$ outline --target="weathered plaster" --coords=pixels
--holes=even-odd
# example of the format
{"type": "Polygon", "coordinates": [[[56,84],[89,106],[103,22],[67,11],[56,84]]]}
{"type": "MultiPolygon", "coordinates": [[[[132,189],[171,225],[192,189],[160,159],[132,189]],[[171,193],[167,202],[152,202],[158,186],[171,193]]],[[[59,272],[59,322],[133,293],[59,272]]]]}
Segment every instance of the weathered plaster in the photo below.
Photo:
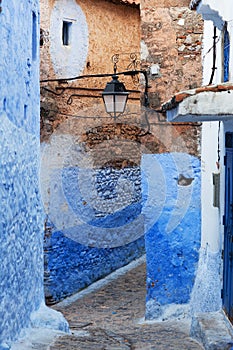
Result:
{"type": "Polygon", "coordinates": [[[199,5],[198,4],[197,10],[202,16],[204,20],[208,21],[212,21],[216,27],[220,30],[222,29],[226,20],[228,21],[232,19],[231,14],[232,16],[232,8],[230,2],[226,1],[224,1],[224,6],[222,1],[221,6],[218,1],[214,0],[202,0],[199,5]]]}
{"type": "Polygon", "coordinates": [[[51,59],[53,64],[54,72],[57,78],[64,78],[77,76],[81,73],[85,66],[88,50],[88,28],[85,16],[81,8],[75,0],[60,0],[55,2],[51,14],[50,41],[51,42],[50,49],[51,59]],[[62,31],[63,21],[66,21],[70,23],[70,44],[66,46],[62,42],[62,31]]]}
{"type": "Polygon", "coordinates": [[[82,143],[74,136],[57,133],[54,133],[50,144],[44,144],[42,148],[42,166],[44,170],[41,174],[42,190],[42,196],[45,210],[51,223],[55,226],[57,230],[63,231],[66,236],[83,245],[102,248],[111,248],[125,245],[143,236],[144,232],[143,218],[140,214],[141,210],[141,174],[139,165],[118,167],[114,166],[114,161],[118,159],[114,153],[115,148],[125,148],[126,152],[123,156],[122,160],[138,160],[139,151],[129,154],[132,147],[137,146],[137,142],[124,140],[104,140],[89,153],[82,143]],[[105,165],[109,162],[113,162],[113,165],[105,165]]]}
{"type": "Polygon", "coordinates": [[[222,306],[221,292],[222,280],[222,265],[221,252],[211,252],[207,244],[206,248],[201,248],[199,254],[199,258],[197,274],[190,301],[191,313],[195,314],[207,312],[212,312],[221,310],[222,306]]]}
{"type": "Polygon", "coordinates": [[[43,301],[43,276],[41,272],[43,268],[42,249],[42,208],[40,203],[38,177],[39,165],[38,153],[39,149],[39,93],[38,74],[39,70],[38,57],[38,47],[33,49],[33,43],[27,38],[32,38],[32,22],[34,18],[35,41],[38,39],[38,5],[37,1],[23,3],[5,2],[2,7],[0,33],[2,41],[0,76],[1,85],[0,94],[0,106],[1,124],[0,128],[1,172],[0,179],[1,207],[0,211],[1,223],[0,241],[1,249],[1,265],[0,280],[1,284],[0,333],[0,344],[8,346],[16,339],[23,328],[30,326],[30,314],[37,309],[43,301]]]}

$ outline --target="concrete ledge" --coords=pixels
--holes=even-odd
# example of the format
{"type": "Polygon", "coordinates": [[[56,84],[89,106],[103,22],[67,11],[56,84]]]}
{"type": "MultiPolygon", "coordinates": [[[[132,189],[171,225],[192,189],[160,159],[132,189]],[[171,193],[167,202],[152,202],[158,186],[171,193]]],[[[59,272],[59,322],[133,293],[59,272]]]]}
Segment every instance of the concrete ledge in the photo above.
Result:
{"type": "Polygon", "coordinates": [[[217,312],[201,313],[193,316],[191,325],[190,336],[195,339],[202,344],[205,350],[233,350],[233,329],[231,324],[222,311],[217,312]]]}

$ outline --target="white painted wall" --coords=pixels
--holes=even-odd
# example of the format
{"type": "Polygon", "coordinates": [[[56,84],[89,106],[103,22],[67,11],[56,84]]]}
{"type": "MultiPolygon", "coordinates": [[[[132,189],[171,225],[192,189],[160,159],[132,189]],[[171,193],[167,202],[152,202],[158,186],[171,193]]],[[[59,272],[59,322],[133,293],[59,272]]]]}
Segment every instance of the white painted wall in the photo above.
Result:
{"type": "MultiPolygon", "coordinates": [[[[203,248],[207,243],[212,251],[216,251],[221,248],[223,228],[222,223],[222,217],[224,213],[224,201],[225,171],[223,163],[223,158],[225,154],[224,143],[224,132],[233,130],[233,122],[227,122],[221,123],[219,132],[220,166],[219,170],[221,174],[221,205],[219,210],[212,206],[213,187],[212,180],[212,172],[218,171],[216,166],[218,145],[218,122],[208,122],[203,124],[202,135],[202,233],[202,242],[203,248]]],[[[230,1],[224,0],[220,2],[216,0],[202,0],[202,6],[208,6],[211,20],[205,21],[204,28],[203,55],[203,85],[209,84],[213,63],[213,27],[216,23],[217,15],[223,22],[227,21],[228,29],[231,41],[233,38],[233,8],[230,1]]],[[[221,83],[223,71],[222,68],[222,36],[221,31],[217,28],[217,45],[216,49],[217,55],[216,61],[217,69],[215,72],[213,83],[221,83]]],[[[230,67],[232,67],[233,61],[233,45],[231,45],[230,52],[230,67]]],[[[233,70],[230,68],[230,81],[233,77],[233,70]]],[[[205,13],[207,11],[203,8],[205,13]]]]}
{"type": "MultiPolygon", "coordinates": [[[[202,129],[202,187],[201,191],[202,205],[202,235],[201,248],[199,252],[199,258],[198,269],[192,294],[190,304],[191,309],[193,313],[216,311],[222,308],[221,290],[222,286],[222,266],[221,251],[223,246],[224,228],[222,224],[222,217],[224,213],[225,199],[225,169],[224,165],[225,145],[225,131],[233,131],[233,121],[221,122],[204,122],[202,129]],[[212,173],[220,172],[220,208],[213,207],[213,184],[212,173]],[[219,167],[215,164],[218,160],[218,148],[220,157],[219,167]]],[[[213,64],[213,42],[214,26],[217,26],[217,30],[216,65],[217,67],[212,84],[221,83],[223,74],[222,61],[223,52],[222,47],[222,29],[226,21],[228,21],[228,29],[231,39],[233,36],[233,6],[229,0],[202,0],[198,9],[205,20],[204,29],[203,52],[203,85],[209,85],[213,64]]],[[[230,67],[231,69],[233,62],[233,42],[230,51],[230,67]]],[[[230,79],[232,79],[233,70],[230,69],[230,79]]],[[[220,108],[224,103],[222,99],[220,108]]]]}
{"type": "Polygon", "coordinates": [[[51,45],[50,50],[53,67],[57,78],[65,78],[77,76],[81,73],[84,68],[88,51],[88,28],[85,16],[81,8],[75,0],[56,0],[51,15],[50,39],[51,45]],[[67,21],[71,23],[70,34],[70,45],[65,46],[62,42],[62,29],[63,21],[67,21]]]}
{"type": "Polygon", "coordinates": [[[216,141],[218,137],[218,122],[204,122],[202,130],[202,187],[201,191],[202,205],[202,247],[204,248],[208,245],[209,249],[214,252],[219,250],[219,210],[213,206],[213,186],[212,173],[219,172],[216,165],[217,157],[217,152],[216,141]]]}
{"type": "MultiPolygon", "coordinates": [[[[207,246],[213,253],[219,250],[221,244],[219,234],[219,212],[218,208],[213,207],[213,186],[212,173],[219,171],[216,165],[218,158],[217,152],[218,146],[218,122],[204,122],[202,126],[202,188],[201,192],[202,200],[202,247],[204,248],[207,246]]],[[[211,49],[213,45],[213,40],[214,26],[212,21],[205,21],[204,26],[203,55],[203,85],[208,85],[210,80],[213,64],[213,50],[211,49]]],[[[214,78],[213,83],[221,82],[221,70],[217,69],[214,78]]],[[[217,52],[219,52],[221,48],[221,38],[217,44],[217,52]]],[[[221,57],[217,57],[217,65],[219,68],[221,57]]],[[[217,35],[219,36],[221,32],[217,31],[217,35]]]]}
{"type": "MultiPolygon", "coordinates": [[[[208,247],[211,252],[216,252],[222,250],[224,228],[222,224],[222,217],[224,213],[225,187],[225,170],[223,162],[225,151],[225,145],[224,136],[226,131],[233,131],[233,121],[220,123],[220,129],[218,122],[207,122],[203,123],[202,132],[202,248],[208,247]],[[220,209],[213,207],[213,189],[212,172],[220,172],[221,176],[220,197],[220,209]],[[218,136],[219,138],[220,162],[219,170],[216,163],[218,159],[218,136]]],[[[199,11],[204,10],[204,19],[207,13],[205,6],[208,6],[208,14],[212,20],[205,21],[204,28],[203,53],[203,85],[208,85],[210,80],[213,64],[213,27],[221,22],[223,23],[228,22],[228,29],[231,41],[233,38],[233,8],[229,1],[203,0],[199,11]]],[[[217,29],[217,45],[216,50],[217,54],[216,61],[217,69],[214,76],[213,84],[222,82],[222,77],[223,73],[222,66],[222,42],[223,40],[221,30],[217,29]]],[[[231,69],[233,62],[233,45],[231,45],[230,52],[230,67],[231,69]]],[[[233,77],[233,69],[230,70],[230,81],[233,77]]]]}
{"type": "MultiPolygon", "coordinates": [[[[202,180],[202,228],[203,236],[202,243],[204,247],[208,242],[212,251],[215,251],[222,247],[223,233],[222,217],[224,214],[225,178],[225,171],[223,161],[225,153],[225,145],[224,136],[226,131],[233,131],[233,122],[231,121],[221,123],[219,134],[220,162],[220,166],[219,170],[221,175],[221,201],[220,210],[213,208],[210,204],[213,186],[210,182],[212,172],[217,171],[215,163],[217,159],[218,139],[218,122],[213,122],[203,123],[202,158],[203,165],[202,180]],[[210,233],[212,230],[212,236],[210,233]]],[[[213,14],[213,21],[205,21],[204,30],[203,55],[203,84],[208,85],[211,74],[211,69],[213,65],[213,50],[209,50],[213,47],[213,25],[216,25],[215,20],[218,14],[225,23],[226,20],[231,43],[233,43],[233,7],[230,1],[224,0],[220,2],[216,0],[203,0],[201,5],[208,5],[213,14]]],[[[217,30],[217,58],[216,62],[217,68],[215,74],[213,83],[220,83],[222,80],[222,39],[221,30],[217,30]]],[[[230,81],[233,79],[233,69],[231,69],[233,65],[233,44],[231,44],[230,51],[230,81]]]]}

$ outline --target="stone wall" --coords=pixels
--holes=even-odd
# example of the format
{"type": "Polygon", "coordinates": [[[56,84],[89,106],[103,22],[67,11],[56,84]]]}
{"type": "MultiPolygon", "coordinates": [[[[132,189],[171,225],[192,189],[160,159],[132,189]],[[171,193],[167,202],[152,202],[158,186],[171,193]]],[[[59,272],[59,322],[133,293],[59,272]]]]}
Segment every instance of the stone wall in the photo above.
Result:
{"type": "Polygon", "coordinates": [[[162,5],[154,6],[150,2],[149,6],[142,7],[141,15],[142,23],[142,48],[143,52],[142,63],[143,69],[157,64],[159,71],[159,75],[150,75],[150,94],[151,106],[155,108],[159,108],[160,104],[166,101],[177,92],[182,90],[194,88],[200,85],[202,79],[201,56],[201,46],[203,31],[203,23],[201,16],[189,10],[187,6],[190,1],[186,1],[186,6],[169,6],[165,3],[162,5]]]}
{"type": "MultiPolygon", "coordinates": [[[[166,102],[176,93],[180,91],[196,87],[201,85],[202,77],[201,52],[201,44],[203,32],[203,22],[200,16],[188,9],[189,1],[183,1],[178,3],[173,1],[143,1],[141,5],[141,17],[142,39],[141,43],[142,55],[142,68],[148,70],[149,74],[149,88],[150,107],[154,110],[159,110],[162,103],[166,102]]],[[[158,116],[155,112],[149,114],[149,118],[152,134],[163,134],[164,143],[172,152],[173,136],[174,132],[180,135],[180,139],[185,140],[183,145],[188,152],[200,156],[200,127],[186,124],[177,125],[170,127],[176,131],[170,129],[169,125],[162,127],[158,120],[158,116]]],[[[164,120],[161,116],[159,121],[164,120]]]]}

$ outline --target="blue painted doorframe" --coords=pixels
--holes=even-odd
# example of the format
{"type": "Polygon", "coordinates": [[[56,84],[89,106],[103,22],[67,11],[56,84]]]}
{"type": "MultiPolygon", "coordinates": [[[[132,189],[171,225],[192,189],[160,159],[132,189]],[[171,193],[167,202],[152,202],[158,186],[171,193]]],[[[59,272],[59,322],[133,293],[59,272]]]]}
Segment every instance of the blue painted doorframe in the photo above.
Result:
{"type": "Polygon", "coordinates": [[[225,145],[226,149],[225,164],[225,204],[224,227],[224,245],[223,280],[223,307],[226,313],[231,321],[233,320],[233,133],[227,132],[225,136],[225,145]]]}

